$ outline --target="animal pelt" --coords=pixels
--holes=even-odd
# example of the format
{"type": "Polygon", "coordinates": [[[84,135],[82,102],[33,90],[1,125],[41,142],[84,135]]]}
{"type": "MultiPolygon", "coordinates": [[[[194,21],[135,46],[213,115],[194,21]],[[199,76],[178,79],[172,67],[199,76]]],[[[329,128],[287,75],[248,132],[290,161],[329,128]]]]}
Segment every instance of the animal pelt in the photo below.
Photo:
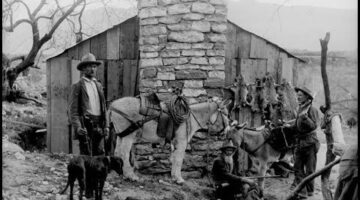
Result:
{"type": "Polygon", "coordinates": [[[102,200],[102,193],[105,181],[109,172],[112,170],[116,171],[121,176],[122,172],[123,161],[119,157],[111,156],[89,156],[81,155],[75,157],[71,159],[67,167],[68,171],[68,178],[66,186],[60,194],[64,194],[67,189],[70,185],[70,200],[74,199],[73,198],[73,189],[75,180],[77,179],[80,188],[79,193],[79,199],[82,199],[83,194],[84,190],[91,192],[91,194],[86,194],[87,197],[90,197],[95,189],[95,200],[102,200]]]}
{"type": "Polygon", "coordinates": [[[279,95],[279,99],[282,105],[282,111],[281,109],[282,114],[282,118],[285,120],[290,120],[295,118],[296,117],[297,103],[296,96],[294,88],[290,85],[290,83],[285,80],[283,80],[282,84],[281,82],[281,87],[279,87],[278,91],[279,95]]]}

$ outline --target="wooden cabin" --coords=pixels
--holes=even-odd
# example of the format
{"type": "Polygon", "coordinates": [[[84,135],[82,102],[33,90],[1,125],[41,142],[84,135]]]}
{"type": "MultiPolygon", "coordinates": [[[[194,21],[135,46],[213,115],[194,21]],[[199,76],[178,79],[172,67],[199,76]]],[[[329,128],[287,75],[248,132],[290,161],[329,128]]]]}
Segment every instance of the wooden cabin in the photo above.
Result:
{"type": "MultiPolygon", "coordinates": [[[[72,140],[72,131],[71,126],[68,120],[67,111],[68,98],[70,91],[70,86],[79,80],[80,74],[76,67],[84,53],[92,52],[102,63],[97,72],[97,79],[103,83],[106,99],[108,103],[115,99],[125,96],[134,96],[139,94],[138,85],[138,73],[139,47],[138,43],[139,33],[139,19],[135,16],[107,30],[80,42],[61,53],[47,60],[47,87],[48,97],[47,120],[47,147],[50,152],[76,153],[78,150],[75,144],[72,140]]],[[[241,73],[245,77],[247,82],[253,82],[256,77],[262,77],[268,72],[273,75],[277,82],[285,78],[296,86],[297,78],[297,70],[304,62],[277,45],[255,34],[245,30],[232,22],[228,21],[227,43],[225,48],[225,81],[226,85],[232,84],[235,77],[241,73]]]]}

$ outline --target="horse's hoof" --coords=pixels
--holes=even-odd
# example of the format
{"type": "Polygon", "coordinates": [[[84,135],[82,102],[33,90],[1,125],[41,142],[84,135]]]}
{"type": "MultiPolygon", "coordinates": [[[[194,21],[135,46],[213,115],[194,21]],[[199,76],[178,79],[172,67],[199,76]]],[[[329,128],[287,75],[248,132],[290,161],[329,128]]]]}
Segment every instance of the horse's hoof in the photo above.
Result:
{"type": "Polygon", "coordinates": [[[185,182],[185,180],[181,178],[182,179],[174,179],[174,181],[176,184],[183,185],[185,182]]]}

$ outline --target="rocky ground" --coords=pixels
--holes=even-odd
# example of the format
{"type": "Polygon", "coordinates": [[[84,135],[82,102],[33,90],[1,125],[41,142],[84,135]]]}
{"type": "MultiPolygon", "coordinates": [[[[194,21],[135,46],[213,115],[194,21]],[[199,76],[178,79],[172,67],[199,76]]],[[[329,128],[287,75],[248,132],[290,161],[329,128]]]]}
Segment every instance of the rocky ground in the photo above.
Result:
{"type": "MultiPolygon", "coordinates": [[[[58,194],[65,186],[67,178],[66,164],[73,155],[65,154],[57,154],[43,153],[24,151],[17,145],[8,141],[7,137],[3,135],[3,161],[2,165],[3,173],[3,198],[6,200],[23,200],[27,199],[46,200],[64,200],[68,198],[69,189],[65,195],[58,194]]],[[[213,190],[207,177],[200,179],[188,179],[184,185],[179,185],[172,183],[170,177],[166,175],[160,176],[141,175],[145,179],[141,182],[133,182],[126,180],[112,171],[108,178],[104,190],[104,199],[119,200],[124,200],[128,197],[132,197],[140,200],[168,200],[173,199],[177,200],[208,199],[213,199],[213,190]]],[[[269,200],[284,199],[289,193],[289,188],[294,176],[291,174],[290,178],[274,179],[267,179],[265,183],[265,198],[269,200]]],[[[323,143],[318,154],[318,169],[324,166],[326,147],[323,143]]],[[[320,178],[317,178],[315,195],[308,200],[317,200],[322,199],[320,178]]],[[[331,189],[334,190],[336,186],[336,179],[338,175],[338,171],[337,166],[333,168],[331,178],[331,189]]],[[[75,183],[75,193],[78,194],[78,187],[75,183]]]]}

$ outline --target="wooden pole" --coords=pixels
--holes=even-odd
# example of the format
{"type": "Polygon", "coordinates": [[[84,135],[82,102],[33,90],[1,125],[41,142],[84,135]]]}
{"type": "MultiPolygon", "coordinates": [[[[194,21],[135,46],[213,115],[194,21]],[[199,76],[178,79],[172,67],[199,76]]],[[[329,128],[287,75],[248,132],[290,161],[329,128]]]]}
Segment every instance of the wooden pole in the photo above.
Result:
{"type": "MultiPolygon", "coordinates": [[[[321,49],[321,73],[323,81],[324,90],[325,96],[325,110],[324,117],[327,117],[326,113],[331,110],[331,105],[330,92],[328,78],[326,70],[327,52],[328,49],[327,46],[330,39],[330,34],[328,31],[324,39],[320,39],[321,49]]],[[[322,192],[324,200],[332,200],[333,198],[330,188],[329,178],[331,173],[331,168],[330,168],[324,172],[321,177],[321,182],[322,192]]],[[[327,148],[325,165],[326,165],[333,161],[336,157],[333,153],[331,148],[333,147],[329,144],[332,144],[334,140],[331,131],[331,127],[326,127],[325,129],[326,131],[330,131],[326,135],[327,148]]],[[[331,126],[331,123],[328,123],[326,126],[331,126]]]]}
{"type": "Polygon", "coordinates": [[[291,194],[287,197],[286,198],[285,200],[291,200],[295,199],[299,192],[303,189],[306,184],[318,176],[323,174],[324,173],[328,170],[330,169],[335,165],[339,163],[340,163],[340,158],[339,158],[334,161],[330,163],[323,168],[318,171],[315,172],[304,178],[291,194]]]}
{"type": "Polygon", "coordinates": [[[323,81],[324,90],[325,94],[325,102],[326,110],[330,110],[331,107],[330,92],[328,78],[326,71],[327,49],[328,50],[327,46],[330,39],[330,34],[328,31],[324,39],[320,39],[321,49],[321,73],[323,81]]]}

